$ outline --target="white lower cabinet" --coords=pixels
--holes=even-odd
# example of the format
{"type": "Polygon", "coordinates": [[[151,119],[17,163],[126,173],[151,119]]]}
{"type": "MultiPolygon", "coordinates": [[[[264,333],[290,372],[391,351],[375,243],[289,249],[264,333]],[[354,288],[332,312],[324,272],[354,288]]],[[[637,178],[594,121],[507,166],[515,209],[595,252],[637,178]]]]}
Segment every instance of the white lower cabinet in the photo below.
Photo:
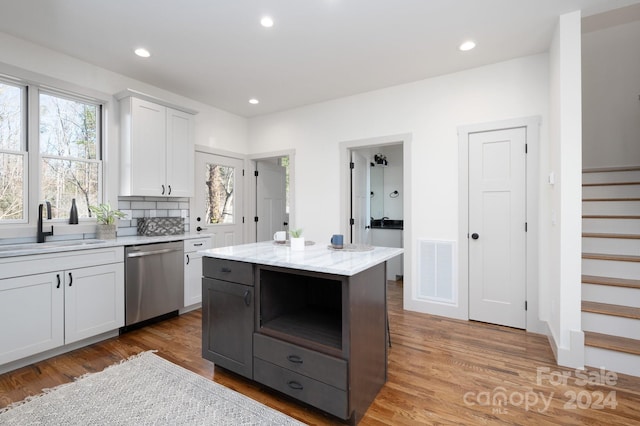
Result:
{"type": "Polygon", "coordinates": [[[212,244],[211,237],[200,238],[184,241],[184,307],[200,304],[202,301],[202,255],[198,254],[197,251],[211,248],[212,244]]]}
{"type": "Polygon", "coordinates": [[[65,344],[71,343],[124,326],[124,271],[123,264],[110,264],[98,266],[76,269],[69,271],[65,271],[65,287],[64,291],[65,303],[64,325],[65,329],[65,344]]]}
{"type": "Polygon", "coordinates": [[[0,279],[0,333],[0,365],[117,329],[124,326],[124,274],[123,249],[119,248],[70,252],[65,254],[24,256],[3,264],[4,272],[21,266],[35,274],[0,279]],[[106,257],[118,262],[104,264],[106,257]],[[44,272],[57,266],[66,268],[44,272]]]}
{"type": "Polygon", "coordinates": [[[63,279],[60,274],[48,273],[0,280],[0,337],[0,364],[6,363],[57,347],[64,344],[64,296],[63,279]]]}

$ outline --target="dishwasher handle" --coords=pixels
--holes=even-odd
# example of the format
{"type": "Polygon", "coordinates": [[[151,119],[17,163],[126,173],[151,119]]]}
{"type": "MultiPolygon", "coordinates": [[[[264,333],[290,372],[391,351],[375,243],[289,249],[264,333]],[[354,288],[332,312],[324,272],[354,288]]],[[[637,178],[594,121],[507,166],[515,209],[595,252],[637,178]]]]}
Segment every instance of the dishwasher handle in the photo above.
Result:
{"type": "Polygon", "coordinates": [[[143,257],[146,256],[155,255],[173,252],[179,251],[183,251],[179,249],[166,248],[168,249],[164,249],[149,251],[143,251],[127,253],[127,258],[143,257]]]}

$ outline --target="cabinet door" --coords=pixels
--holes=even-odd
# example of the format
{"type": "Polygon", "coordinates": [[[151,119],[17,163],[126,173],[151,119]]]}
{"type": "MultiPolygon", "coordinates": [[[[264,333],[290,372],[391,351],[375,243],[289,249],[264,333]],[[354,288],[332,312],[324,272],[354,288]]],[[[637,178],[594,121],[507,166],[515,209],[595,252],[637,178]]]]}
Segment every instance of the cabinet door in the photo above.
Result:
{"type": "Polygon", "coordinates": [[[189,306],[203,302],[202,301],[202,255],[195,252],[184,253],[184,269],[185,273],[184,288],[184,307],[189,306]]]}
{"type": "Polygon", "coordinates": [[[64,293],[62,272],[33,275],[0,280],[0,347],[0,364],[6,363],[54,348],[63,345],[64,333],[63,325],[64,307],[64,293]]]}
{"type": "Polygon", "coordinates": [[[194,192],[194,158],[195,154],[193,140],[193,115],[180,111],[169,108],[167,108],[167,143],[166,147],[167,153],[166,182],[168,186],[166,195],[176,197],[192,197],[194,192]]]}
{"type": "Polygon", "coordinates": [[[131,154],[131,164],[125,166],[131,175],[131,195],[150,196],[156,196],[167,195],[168,191],[166,180],[166,107],[135,98],[131,98],[131,140],[130,144],[131,154]]]}
{"type": "Polygon", "coordinates": [[[203,306],[202,311],[203,329],[202,356],[220,366],[249,378],[253,378],[253,347],[252,343],[254,307],[253,294],[253,287],[214,279],[203,278],[203,306]]]}
{"type": "Polygon", "coordinates": [[[64,271],[65,296],[65,343],[67,344],[119,328],[124,326],[124,263],[119,263],[64,271]]]}

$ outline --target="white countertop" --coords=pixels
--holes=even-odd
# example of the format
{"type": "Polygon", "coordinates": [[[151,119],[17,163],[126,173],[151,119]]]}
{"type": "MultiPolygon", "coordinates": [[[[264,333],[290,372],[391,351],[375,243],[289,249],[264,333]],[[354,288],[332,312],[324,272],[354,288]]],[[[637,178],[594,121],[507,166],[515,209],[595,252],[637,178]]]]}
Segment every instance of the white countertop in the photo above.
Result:
{"type": "Polygon", "coordinates": [[[305,246],[304,250],[292,251],[290,247],[276,244],[271,241],[254,243],[203,250],[198,252],[204,256],[209,257],[296,269],[351,276],[403,253],[404,250],[400,248],[376,247],[368,251],[347,251],[330,249],[327,244],[317,244],[305,246]]]}
{"type": "Polygon", "coordinates": [[[111,247],[136,245],[201,238],[207,238],[211,236],[210,234],[179,234],[177,235],[155,236],[127,236],[109,240],[85,239],[64,240],[50,241],[43,243],[28,243],[22,244],[0,245],[0,258],[7,258],[19,256],[34,255],[49,253],[102,248],[111,247]]]}

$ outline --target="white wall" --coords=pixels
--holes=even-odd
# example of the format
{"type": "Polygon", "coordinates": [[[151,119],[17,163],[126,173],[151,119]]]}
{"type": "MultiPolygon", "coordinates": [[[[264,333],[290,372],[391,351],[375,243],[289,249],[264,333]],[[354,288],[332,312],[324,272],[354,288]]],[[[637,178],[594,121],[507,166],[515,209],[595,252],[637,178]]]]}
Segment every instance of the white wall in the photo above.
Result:
{"type": "MultiPolygon", "coordinates": [[[[544,270],[540,277],[541,319],[548,321],[550,340],[559,364],[579,368],[584,366],[584,336],[581,330],[581,149],[582,142],[581,127],[581,47],[580,12],[574,12],[560,17],[550,50],[550,100],[549,171],[555,175],[555,184],[547,187],[548,210],[541,211],[543,240],[548,251],[540,254],[545,263],[544,270]]],[[[546,247],[541,245],[541,253],[546,247]]]]}
{"type": "Polygon", "coordinates": [[[583,96],[583,164],[585,168],[625,166],[640,166],[640,49],[637,44],[640,39],[640,20],[629,23],[586,33],[582,36],[583,96]]]}
{"type": "Polygon", "coordinates": [[[548,55],[540,54],[474,69],[269,115],[249,119],[249,150],[255,152],[296,149],[296,215],[298,223],[293,225],[305,228],[305,235],[310,240],[325,241],[341,227],[341,187],[349,183],[341,180],[340,142],[379,138],[390,135],[411,134],[410,146],[405,145],[405,165],[411,182],[405,182],[404,217],[412,221],[405,226],[405,308],[426,312],[433,311],[430,303],[414,300],[412,287],[417,269],[413,254],[418,239],[457,241],[458,235],[458,161],[457,129],[458,125],[495,121],[518,117],[542,116],[541,143],[546,146],[549,96],[548,79],[548,55]]]}

